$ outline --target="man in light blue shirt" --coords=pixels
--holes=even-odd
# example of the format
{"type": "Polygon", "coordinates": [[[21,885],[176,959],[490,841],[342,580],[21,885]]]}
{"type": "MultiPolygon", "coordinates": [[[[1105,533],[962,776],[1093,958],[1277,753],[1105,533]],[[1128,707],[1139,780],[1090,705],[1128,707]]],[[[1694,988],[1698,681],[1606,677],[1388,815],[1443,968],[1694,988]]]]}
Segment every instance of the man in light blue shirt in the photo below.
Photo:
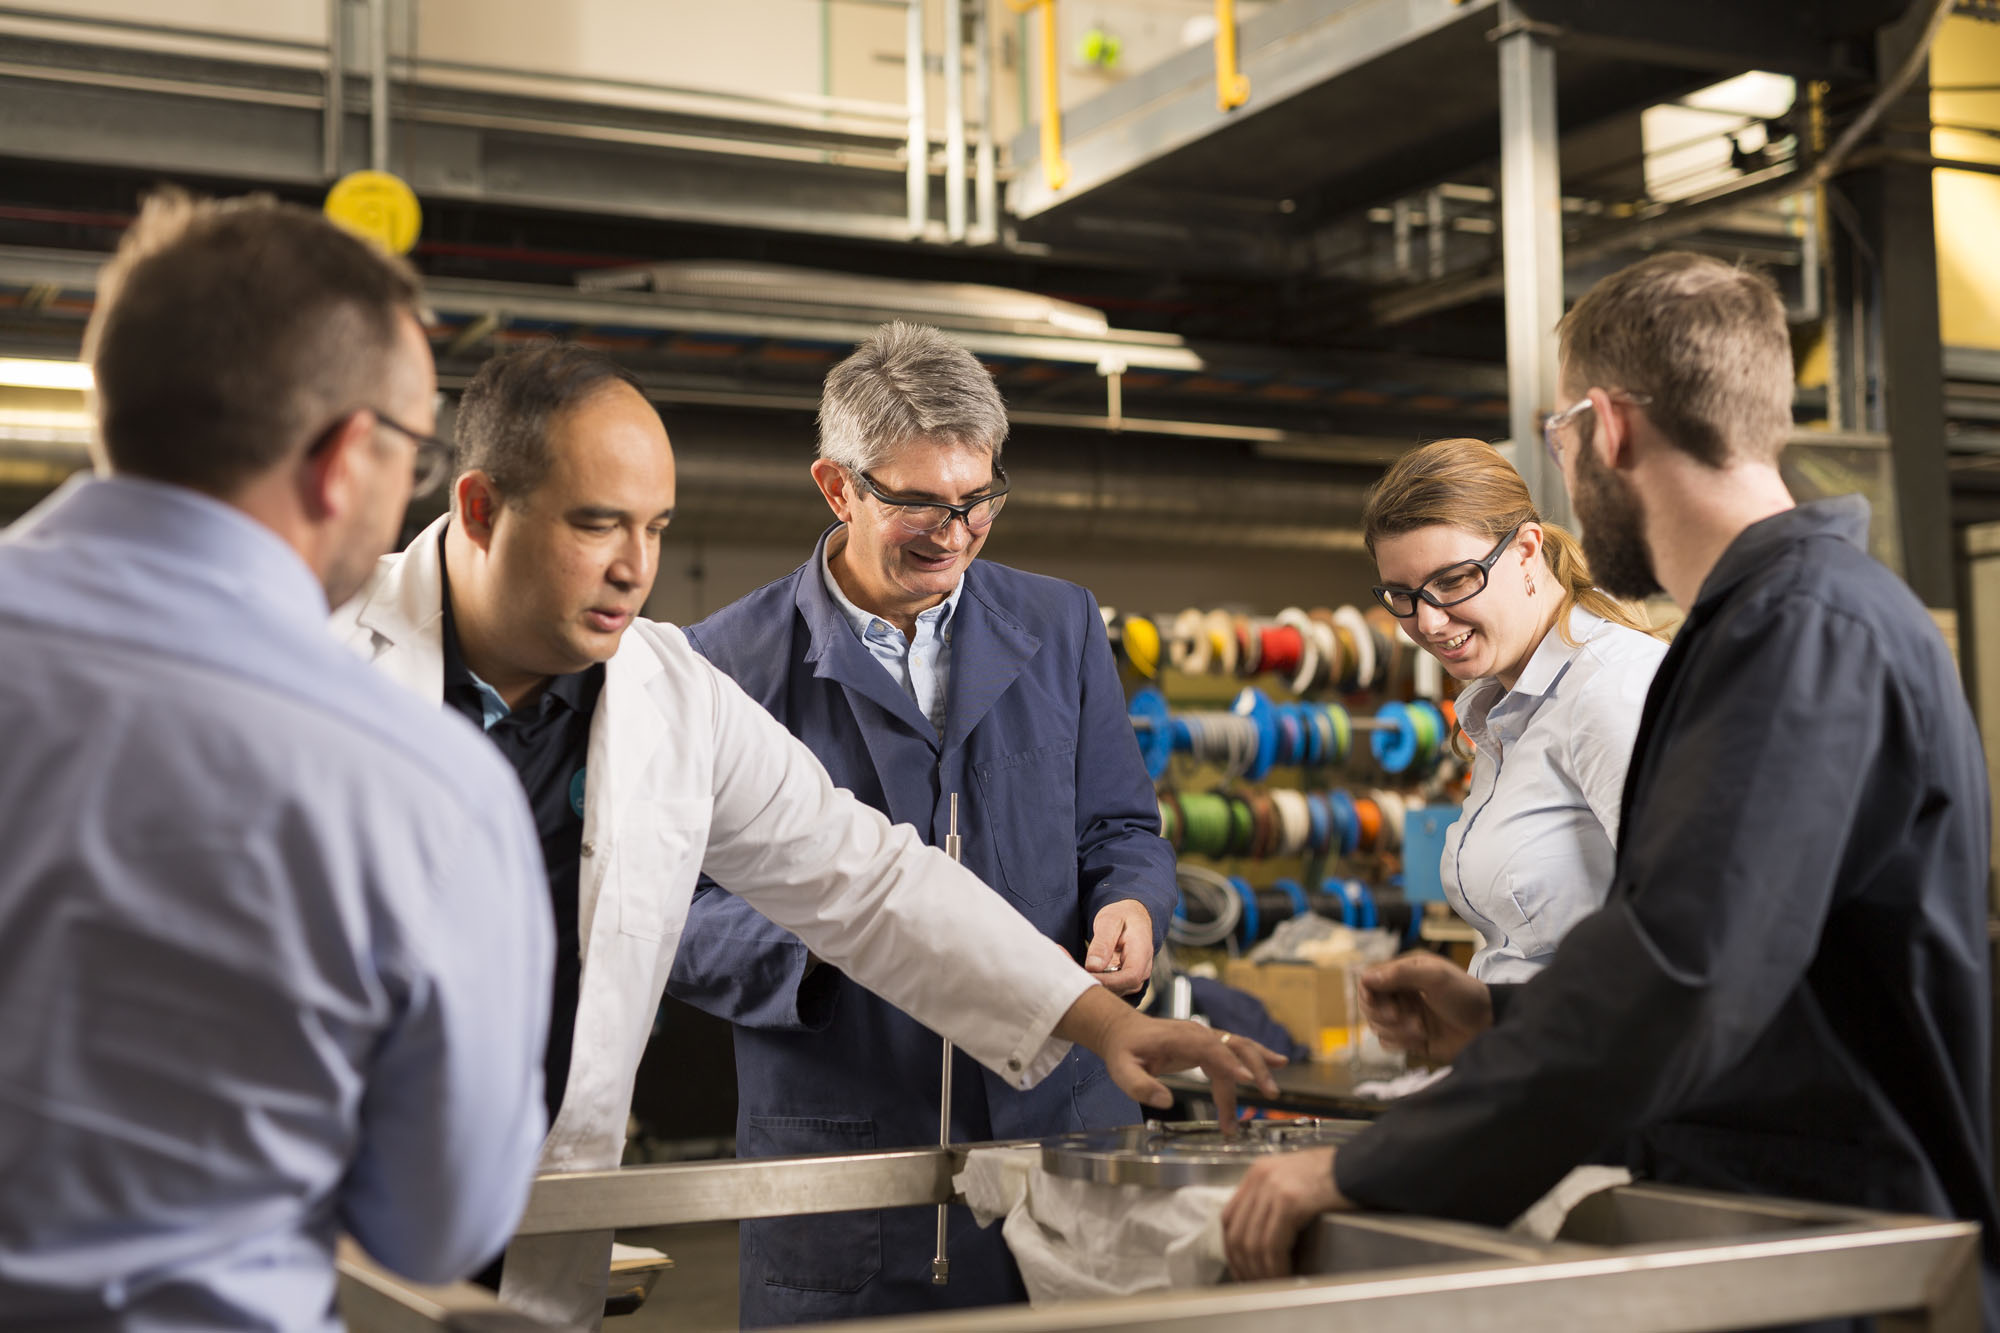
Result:
{"type": "Polygon", "coordinates": [[[940,603],[916,614],[908,636],[880,616],[862,609],[848,596],[833,573],[830,549],[823,543],[820,555],[821,580],[834,605],[873,658],[880,662],[941,736],[944,730],[951,659],[951,623],[963,590],[962,578],[940,603]]]}
{"type": "Polygon", "coordinates": [[[170,196],[151,200],[104,275],[87,345],[96,374],[104,479],[74,481],[0,539],[0,1085],[0,1328],[335,1330],[333,1244],[344,1230],[386,1267],[423,1282],[460,1278],[499,1252],[524,1202],[544,1127],[540,1083],[548,988],[551,942],[532,827],[513,776],[474,732],[375,674],[324,631],[328,605],[349,596],[394,535],[418,470],[441,473],[432,424],[435,383],[412,272],[306,210],[266,203],[204,204],[170,196]]]}

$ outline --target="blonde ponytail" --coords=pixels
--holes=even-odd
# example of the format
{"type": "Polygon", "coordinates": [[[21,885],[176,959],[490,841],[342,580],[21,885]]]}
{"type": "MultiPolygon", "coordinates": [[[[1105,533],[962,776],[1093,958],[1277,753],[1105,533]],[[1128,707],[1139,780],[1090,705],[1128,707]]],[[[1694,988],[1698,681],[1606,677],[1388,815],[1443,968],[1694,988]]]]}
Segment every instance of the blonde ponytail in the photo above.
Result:
{"type": "Polygon", "coordinates": [[[1543,558],[1563,594],[1555,623],[1565,643],[1575,646],[1569,627],[1570,611],[1577,606],[1603,619],[1627,628],[1656,637],[1660,637],[1636,608],[1596,587],[1592,581],[1586,558],[1578,539],[1566,529],[1554,523],[1543,522],[1543,558]]]}

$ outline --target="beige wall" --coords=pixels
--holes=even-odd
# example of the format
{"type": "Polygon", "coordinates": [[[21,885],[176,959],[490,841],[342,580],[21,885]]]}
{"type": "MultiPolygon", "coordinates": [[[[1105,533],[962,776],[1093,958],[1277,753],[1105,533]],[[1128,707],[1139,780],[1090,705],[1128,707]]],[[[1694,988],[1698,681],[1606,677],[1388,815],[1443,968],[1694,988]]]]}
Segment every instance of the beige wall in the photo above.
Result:
{"type": "MultiPolygon", "coordinates": [[[[2000,350],[2000,176],[1961,171],[1934,172],[1942,337],[1947,344],[2000,350]]],[[[2000,25],[1958,16],[1948,20],[1940,34],[1930,70],[1933,83],[1941,86],[2000,83],[2000,25]]],[[[2000,92],[1934,93],[1933,120],[2000,130],[2000,92]]],[[[1942,129],[1933,131],[1933,152],[1939,157],[2000,165],[2000,138],[1976,132],[1942,129]]]]}

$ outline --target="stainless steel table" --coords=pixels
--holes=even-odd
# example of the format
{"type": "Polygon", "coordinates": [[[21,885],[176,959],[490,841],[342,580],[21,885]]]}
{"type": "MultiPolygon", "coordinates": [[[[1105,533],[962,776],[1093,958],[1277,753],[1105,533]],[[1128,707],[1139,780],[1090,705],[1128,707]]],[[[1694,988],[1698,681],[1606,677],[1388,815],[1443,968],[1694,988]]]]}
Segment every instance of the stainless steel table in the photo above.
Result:
{"type": "MultiPolygon", "coordinates": [[[[1040,1308],[1014,1307],[846,1324],[861,1333],[1059,1333],[1195,1333],[1254,1319],[1257,1333],[1499,1333],[1523,1328],[1692,1333],[1867,1314],[1888,1315],[1880,1327],[1897,1332],[1975,1333],[1980,1323],[1977,1225],[1640,1184],[1606,1192],[1579,1207],[1558,1239],[1545,1245],[1488,1228],[1422,1218],[1367,1214],[1325,1214],[1300,1240],[1301,1278],[1040,1308]]],[[[944,1203],[966,1148],[931,1148],[864,1154],[631,1168],[541,1178],[520,1225],[524,1235],[944,1203]]],[[[342,1307],[353,1333],[532,1329],[477,1288],[419,1289],[397,1282],[349,1251],[341,1259],[342,1307]]]]}

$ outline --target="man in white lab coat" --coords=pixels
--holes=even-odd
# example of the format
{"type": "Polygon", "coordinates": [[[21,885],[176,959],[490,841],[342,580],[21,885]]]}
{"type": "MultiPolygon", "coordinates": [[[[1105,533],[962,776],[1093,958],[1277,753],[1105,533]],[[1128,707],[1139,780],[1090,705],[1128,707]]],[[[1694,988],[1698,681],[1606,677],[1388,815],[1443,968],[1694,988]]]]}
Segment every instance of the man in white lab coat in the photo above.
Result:
{"type": "MultiPolygon", "coordinates": [[[[1053,1069],[1073,1040],[1098,1052],[1127,1093],[1155,1107],[1170,1100],[1151,1074],[1200,1064],[1228,1102],[1235,1078],[1267,1083],[1271,1055],[1247,1040],[1138,1017],[968,873],[832,784],[815,758],[739,688],[690,650],[678,627],[639,619],[676,497],[672,453],[658,416],[626,371],[575,345],[549,344],[503,354],[480,371],[460,403],[451,512],[381,564],[363,592],[335,615],[336,629],[390,675],[482,724],[522,777],[542,840],[559,940],[548,1061],[552,1123],[541,1163],[546,1172],[617,1166],[634,1079],[699,874],[705,870],[808,944],[816,955],[935,1029],[1016,1086],[1029,1087],[1053,1069]]],[[[578,1329],[595,1328],[601,1312],[611,1234],[518,1239],[506,1255],[500,1290],[510,1305],[578,1329]]]]}

